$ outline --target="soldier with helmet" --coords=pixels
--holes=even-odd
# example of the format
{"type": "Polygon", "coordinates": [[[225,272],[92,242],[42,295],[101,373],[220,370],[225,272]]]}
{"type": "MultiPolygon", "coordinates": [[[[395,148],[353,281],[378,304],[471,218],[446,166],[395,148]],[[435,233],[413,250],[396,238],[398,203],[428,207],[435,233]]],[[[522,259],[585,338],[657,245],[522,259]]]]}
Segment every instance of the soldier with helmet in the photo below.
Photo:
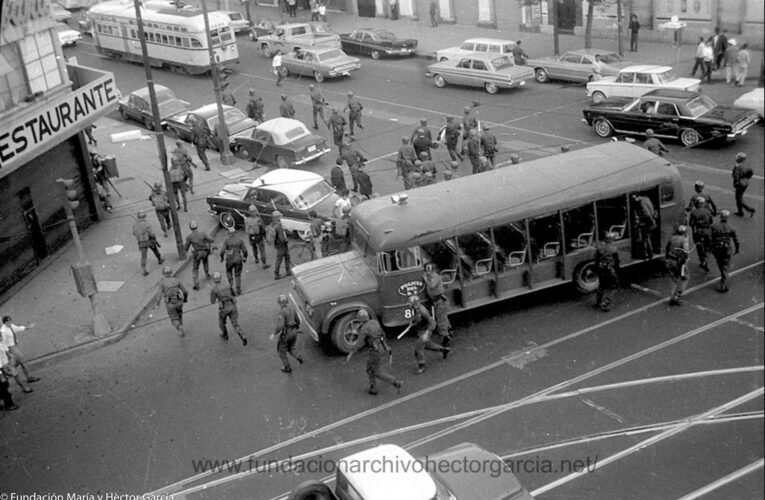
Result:
{"type": "Polygon", "coordinates": [[[429,134],[426,133],[425,129],[419,128],[416,136],[412,141],[412,145],[416,154],[417,158],[421,158],[423,153],[426,153],[430,158],[431,154],[430,150],[437,147],[437,143],[435,143],[429,138],[429,134]]]}
{"type": "Polygon", "coordinates": [[[719,221],[714,223],[711,228],[712,253],[715,259],[720,272],[720,287],[719,291],[724,293],[729,291],[727,284],[728,272],[732,255],[740,253],[740,246],[735,229],[730,225],[728,221],[730,213],[727,209],[720,212],[719,221]],[[731,245],[731,241],[735,247],[735,253],[731,245]]]}
{"type": "Polygon", "coordinates": [[[283,260],[286,276],[292,275],[291,268],[291,262],[289,252],[289,245],[287,236],[281,221],[282,213],[277,210],[272,212],[272,220],[271,225],[273,230],[274,236],[273,244],[276,250],[274,277],[277,281],[282,278],[279,271],[283,260]]]}
{"type": "Polygon", "coordinates": [[[656,212],[650,199],[646,196],[642,196],[634,192],[631,196],[631,206],[634,216],[635,226],[635,233],[637,244],[639,258],[649,260],[653,258],[653,248],[652,235],[656,227],[656,212]]]}
{"type": "Polygon", "coordinates": [[[231,285],[222,283],[221,274],[216,271],[213,275],[214,285],[210,293],[210,304],[219,303],[219,327],[221,331],[221,336],[224,340],[228,340],[227,320],[230,321],[236,333],[242,341],[242,345],[246,346],[248,342],[238,322],[238,311],[234,292],[231,285]]]}
{"type": "Polygon", "coordinates": [[[595,271],[599,279],[595,306],[602,311],[610,311],[611,297],[612,290],[618,287],[618,273],[620,266],[619,255],[617,250],[613,244],[616,238],[616,234],[608,231],[605,235],[605,241],[600,241],[596,244],[595,249],[594,261],[595,271]]]}
{"type": "Polygon", "coordinates": [[[346,107],[348,111],[348,119],[350,135],[352,138],[354,135],[354,125],[357,125],[359,129],[363,129],[361,121],[363,106],[359,100],[355,97],[353,92],[349,91],[347,94],[348,99],[346,107]]]}
{"type": "Polygon", "coordinates": [[[446,125],[444,129],[444,140],[446,147],[451,159],[455,162],[458,158],[461,162],[463,159],[462,155],[457,151],[457,147],[460,136],[460,127],[458,123],[456,123],[453,116],[447,116],[446,121],[446,125]]]}
{"type": "Polygon", "coordinates": [[[473,106],[465,106],[463,112],[462,128],[463,130],[463,139],[468,139],[471,131],[478,128],[478,122],[473,112],[473,106]]]}
{"type": "Polygon", "coordinates": [[[326,100],[321,92],[314,84],[309,84],[309,94],[312,105],[313,128],[318,131],[318,124],[317,117],[321,117],[326,127],[327,123],[324,112],[324,108],[327,104],[326,100]]]}
{"type": "Polygon", "coordinates": [[[409,177],[413,169],[414,160],[417,160],[417,155],[412,145],[411,145],[408,137],[404,136],[401,139],[402,145],[399,147],[396,161],[397,171],[397,179],[402,178],[403,180],[405,189],[409,189],[411,186],[411,180],[409,177]]]}
{"type": "Polygon", "coordinates": [[[199,290],[199,267],[202,262],[206,277],[210,279],[209,266],[209,257],[211,245],[214,241],[207,233],[198,230],[198,224],[193,220],[188,224],[191,232],[187,237],[185,243],[185,250],[187,251],[192,247],[193,255],[193,265],[192,269],[193,281],[193,290],[199,290]]]}
{"type": "Polygon", "coordinates": [[[733,185],[735,192],[735,198],[737,209],[736,216],[744,216],[744,210],[749,212],[752,218],[756,210],[745,203],[743,196],[748,187],[749,181],[753,176],[753,172],[751,168],[743,165],[747,158],[746,154],[742,152],[738,152],[735,156],[735,165],[732,171],[733,185]]]}
{"type": "Polygon", "coordinates": [[[357,192],[359,191],[359,171],[364,166],[367,161],[367,158],[348,142],[343,141],[339,148],[340,156],[348,166],[353,185],[353,190],[357,192]]]}
{"type": "Polygon", "coordinates": [[[246,113],[248,117],[258,122],[264,122],[264,106],[263,102],[262,97],[256,95],[255,89],[251,88],[248,91],[249,100],[246,106],[246,113]]]}
{"type": "Polygon", "coordinates": [[[495,160],[495,156],[498,151],[498,142],[495,135],[490,132],[490,127],[484,123],[483,130],[481,135],[480,142],[482,147],[483,155],[491,165],[491,169],[496,168],[495,160]]]}
{"type": "Polygon", "coordinates": [[[181,198],[183,202],[183,210],[187,212],[187,199],[186,190],[187,186],[186,181],[186,173],[183,169],[183,167],[178,159],[172,158],[171,165],[169,169],[169,173],[176,202],[177,205],[176,210],[181,210],[181,198]]]}
{"type": "Polygon", "coordinates": [[[412,144],[418,136],[419,131],[422,130],[427,138],[428,142],[433,142],[432,133],[428,125],[428,122],[426,118],[419,118],[419,125],[415,127],[410,137],[412,144]]]}
{"type": "Polygon", "coordinates": [[[342,144],[345,133],[345,127],[347,123],[343,115],[339,113],[337,107],[332,107],[330,116],[327,121],[328,127],[331,130],[333,138],[333,143],[338,147],[342,144]]]}
{"type": "Polygon", "coordinates": [[[283,364],[282,371],[286,373],[292,372],[288,356],[288,354],[297,360],[299,364],[303,364],[303,358],[298,354],[296,354],[296,346],[298,331],[300,324],[300,319],[294,307],[289,301],[286,295],[282,294],[278,296],[277,302],[280,308],[277,314],[274,333],[271,334],[270,339],[273,340],[278,337],[277,352],[283,364]]]}
{"type": "Polygon", "coordinates": [[[241,277],[243,266],[247,259],[248,255],[247,248],[244,242],[235,233],[235,229],[233,226],[228,228],[229,234],[222,246],[219,253],[221,262],[226,261],[226,273],[228,281],[231,287],[237,295],[241,295],[241,277]]]}
{"type": "Polygon", "coordinates": [[[431,335],[437,326],[436,322],[425,306],[421,304],[419,297],[416,294],[409,297],[410,310],[412,319],[410,325],[415,331],[417,336],[417,340],[415,344],[415,358],[418,365],[415,374],[420,374],[424,372],[426,367],[425,350],[441,352],[444,360],[446,359],[450,351],[449,347],[442,346],[437,344],[431,340],[431,335]]]}
{"type": "Polygon", "coordinates": [[[160,227],[163,232],[164,237],[168,237],[168,230],[172,228],[172,222],[170,210],[170,205],[167,194],[162,188],[162,182],[155,182],[149,199],[154,207],[159,221],[160,227]]]}
{"type": "Polygon", "coordinates": [[[266,260],[264,240],[265,236],[265,225],[255,205],[250,205],[248,209],[248,214],[244,221],[244,227],[250,241],[253,253],[255,263],[262,261],[263,269],[270,267],[266,260]]]}
{"type": "Polygon", "coordinates": [[[670,275],[671,284],[670,289],[670,305],[681,305],[681,297],[687,287],[690,277],[689,272],[686,265],[690,251],[687,235],[687,227],[681,224],[667,243],[665,251],[665,257],[666,265],[670,275]]]}
{"type": "Polygon", "coordinates": [[[346,361],[350,360],[354,353],[367,349],[368,353],[366,372],[368,376],[369,387],[367,392],[372,395],[378,394],[377,383],[377,378],[392,385],[400,392],[403,382],[397,379],[383,370],[381,356],[383,350],[387,353],[390,359],[392,359],[392,350],[386,342],[384,333],[379,323],[376,319],[371,319],[369,313],[364,309],[360,309],[356,315],[356,320],[359,325],[357,330],[359,347],[357,351],[351,351],[347,356],[346,361]]]}
{"type": "Polygon", "coordinates": [[[338,249],[341,253],[348,251],[351,243],[350,220],[350,215],[353,208],[349,205],[343,205],[341,209],[341,214],[339,218],[333,219],[334,233],[335,241],[337,245],[338,249]]]}
{"type": "Polygon", "coordinates": [[[137,215],[137,220],[133,227],[133,235],[135,236],[141,255],[141,266],[144,277],[149,274],[146,268],[147,249],[151,249],[157,258],[160,265],[164,262],[164,260],[158,249],[159,245],[152,229],[146,218],[145,212],[140,211],[137,215]]]}
{"type": "Polygon", "coordinates": [[[463,145],[463,149],[469,160],[472,166],[472,173],[476,174],[481,172],[480,155],[480,147],[478,135],[478,130],[471,130],[468,135],[468,138],[463,145]]]}
{"type": "Polygon", "coordinates": [[[714,222],[714,218],[711,212],[707,207],[704,197],[698,196],[695,202],[695,208],[690,214],[688,218],[688,225],[691,229],[694,243],[698,253],[701,268],[708,273],[707,255],[711,249],[711,227],[714,222]]]}
{"type": "Polygon", "coordinates": [[[171,154],[171,161],[175,161],[180,162],[182,170],[183,170],[186,176],[186,182],[192,195],[194,194],[193,186],[194,180],[193,181],[194,176],[192,168],[197,168],[197,165],[193,161],[190,155],[183,146],[183,142],[180,139],[175,141],[176,147],[171,154]]]}
{"type": "Polygon", "coordinates": [[[284,118],[288,118],[293,119],[295,115],[295,110],[294,106],[286,94],[281,94],[281,102],[279,106],[280,116],[284,118]]]}
{"type": "Polygon", "coordinates": [[[439,334],[442,338],[442,346],[448,347],[452,341],[451,330],[451,326],[448,317],[448,304],[442,279],[434,264],[429,262],[425,264],[424,271],[422,276],[428,301],[428,307],[432,307],[437,329],[439,334]]]}
{"type": "Polygon", "coordinates": [[[183,327],[183,304],[188,301],[188,293],[184,285],[177,278],[172,275],[173,271],[171,267],[165,266],[163,270],[163,277],[160,281],[159,285],[161,296],[164,299],[169,319],[182,338],[185,334],[183,327]]]}
{"type": "Polygon", "coordinates": [[[703,191],[705,186],[704,181],[698,180],[694,183],[694,194],[692,195],[686,208],[686,212],[690,213],[694,209],[696,205],[697,198],[700,197],[704,198],[707,207],[711,212],[713,216],[717,216],[717,208],[710,195],[703,191]]]}

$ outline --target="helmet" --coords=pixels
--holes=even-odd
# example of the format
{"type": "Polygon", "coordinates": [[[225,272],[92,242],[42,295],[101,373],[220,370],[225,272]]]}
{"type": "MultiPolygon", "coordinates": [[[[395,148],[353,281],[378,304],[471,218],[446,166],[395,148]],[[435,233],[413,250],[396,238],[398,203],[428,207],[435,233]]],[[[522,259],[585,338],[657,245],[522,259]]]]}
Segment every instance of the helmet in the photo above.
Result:
{"type": "Polygon", "coordinates": [[[516,154],[511,154],[510,158],[512,163],[519,163],[520,161],[520,157],[516,154]]]}
{"type": "Polygon", "coordinates": [[[464,109],[464,113],[466,114],[470,112],[472,108],[470,107],[472,106],[465,106],[464,109]]]}
{"type": "Polygon", "coordinates": [[[183,142],[179,139],[175,141],[176,145],[180,147],[183,145],[183,142]]]}
{"type": "Polygon", "coordinates": [[[429,262],[424,265],[424,270],[427,272],[434,270],[434,264],[431,262],[429,262]]]}
{"type": "Polygon", "coordinates": [[[427,124],[427,119],[425,118],[420,118],[419,123],[423,125],[427,124]]]}
{"type": "Polygon", "coordinates": [[[314,90],[315,89],[315,85],[314,84],[310,84],[309,87],[310,90],[314,90]]]}
{"type": "Polygon", "coordinates": [[[418,159],[414,161],[414,164],[417,168],[417,166],[421,166],[422,165],[422,161],[418,159]]]}
{"type": "Polygon", "coordinates": [[[277,303],[280,305],[285,305],[289,302],[288,301],[287,295],[283,294],[280,294],[277,299],[277,303]]]}
{"type": "Polygon", "coordinates": [[[567,145],[561,145],[560,150],[562,152],[568,152],[570,149],[571,148],[567,145]]]}
{"type": "Polygon", "coordinates": [[[346,205],[342,207],[342,213],[345,214],[350,214],[352,210],[352,207],[347,205],[346,205]]]}
{"type": "Polygon", "coordinates": [[[251,96],[253,96],[255,93],[255,89],[251,88],[248,90],[248,94],[251,96]]]}
{"type": "Polygon", "coordinates": [[[146,216],[145,212],[141,211],[140,210],[137,214],[137,218],[140,219],[145,219],[146,217],[146,216]]]}
{"type": "Polygon", "coordinates": [[[339,112],[337,107],[333,107],[332,106],[331,111],[333,114],[337,114],[339,112]]]}
{"type": "Polygon", "coordinates": [[[421,128],[420,127],[417,131],[417,135],[421,137],[424,137],[425,135],[425,130],[421,128]]]}
{"type": "Polygon", "coordinates": [[[469,133],[470,137],[477,137],[478,135],[478,131],[474,129],[471,129],[469,133]]]}
{"type": "Polygon", "coordinates": [[[447,122],[452,122],[454,119],[454,117],[452,116],[447,116],[446,119],[447,122]]]}
{"type": "Polygon", "coordinates": [[[411,295],[408,300],[410,304],[415,305],[420,303],[420,299],[418,295],[411,295]]]}
{"type": "Polygon", "coordinates": [[[722,210],[720,213],[720,219],[723,220],[727,220],[730,216],[730,212],[727,210],[722,210]]]}
{"type": "Polygon", "coordinates": [[[281,94],[281,100],[286,101],[287,99],[287,95],[285,94],[281,94]]]}
{"type": "Polygon", "coordinates": [[[432,172],[428,171],[429,172],[425,172],[424,177],[427,180],[432,180],[434,177],[432,172]]]}
{"type": "Polygon", "coordinates": [[[699,180],[697,180],[694,184],[695,189],[699,191],[704,188],[705,185],[703,181],[699,180]]]}
{"type": "Polygon", "coordinates": [[[403,136],[402,139],[402,143],[406,144],[407,143],[409,142],[409,138],[405,136],[403,136]]]}
{"type": "Polygon", "coordinates": [[[679,225],[676,232],[680,235],[686,234],[687,230],[687,227],[684,225],[679,225]]]}
{"type": "Polygon", "coordinates": [[[257,207],[254,205],[250,205],[248,208],[248,210],[250,214],[254,214],[257,213],[257,207]]]}
{"type": "Polygon", "coordinates": [[[412,179],[415,181],[421,181],[422,179],[422,174],[421,174],[418,172],[414,172],[412,175],[412,179]]]}
{"type": "Polygon", "coordinates": [[[447,169],[448,170],[445,170],[443,174],[445,179],[450,179],[453,177],[453,173],[452,171],[447,169]]]}
{"type": "Polygon", "coordinates": [[[423,151],[420,153],[420,157],[424,159],[425,159],[429,158],[429,153],[427,151],[423,151]]]}
{"type": "Polygon", "coordinates": [[[161,190],[162,188],[162,184],[159,182],[155,182],[154,185],[153,184],[155,190],[161,190]]]}
{"type": "Polygon", "coordinates": [[[645,133],[646,137],[650,137],[654,135],[654,133],[653,129],[647,129],[645,133]]]}
{"type": "Polygon", "coordinates": [[[360,309],[356,314],[356,318],[357,320],[362,322],[369,321],[370,317],[368,311],[364,309],[360,309]]]}
{"type": "Polygon", "coordinates": [[[706,201],[704,197],[700,196],[695,199],[695,205],[698,207],[704,206],[706,203],[706,201]]]}
{"type": "Polygon", "coordinates": [[[280,211],[277,210],[273,211],[272,214],[271,214],[273,218],[279,218],[283,215],[282,214],[280,211]]]}
{"type": "Polygon", "coordinates": [[[163,269],[163,275],[167,276],[171,276],[173,271],[171,267],[169,266],[165,266],[163,269]]]}
{"type": "Polygon", "coordinates": [[[227,229],[229,233],[234,233],[236,230],[234,225],[231,226],[227,228],[227,229]]]}
{"type": "Polygon", "coordinates": [[[342,165],[344,162],[343,158],[339,157],[336,160],[336,165],[342,165]]]}
{"type": "Polygon", "coordinates": [[[490,126],[485,124],[483,124],[483,130],[485,131],[490,130],[490,126]]]}
{"type": "Polygon", "coordinates": [[[745,160],[746,160],[747,156],[746,153],[742,152],[738,152],[735,156],[735,161],[737,162],[741,162],[745,160]]]}
{"type": "Polygon", "coordinates": [[[215,272],[212,278],[215,283],[217,283],[221,282],[222,277],[220,272],[215,272]]]}
{"type": "Polygon", "coordinates": [[[348,97],[353,97],[354,95],[355,94],[351,91],[348,91],[347,94],[348,97]]]}
{"type": "Polygon", "coordinates": [[[194,230],[198,228],[198,225],[196,221],[192,220],[189,224],[189,228],[192,230],[194,230]]]}
{"type": "Polygon", "coordinates": [[[455,170],[459,168],[459,162],[455,161],[452,161],[450,164],[450,168],[453,170],[455,170]]]}

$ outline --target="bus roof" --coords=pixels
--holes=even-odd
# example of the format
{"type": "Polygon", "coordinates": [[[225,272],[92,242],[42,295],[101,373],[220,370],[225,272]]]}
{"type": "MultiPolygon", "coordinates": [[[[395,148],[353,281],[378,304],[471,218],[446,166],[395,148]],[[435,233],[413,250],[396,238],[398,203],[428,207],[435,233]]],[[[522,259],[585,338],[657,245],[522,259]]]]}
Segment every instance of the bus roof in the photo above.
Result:
{"type": "Polygon", "coordinates": [[[393,204],[388,197],[371,199],[353,208],[352,217],[369,235],[369,243],[374,251],[384,251],[423,244],[481,230],[515,220],[548,214],[559,209],[572,208],[594,200],[643,189],[664,182],[679,178],[678,170],[668,162],[645,149],[625,142],[610,142],[606,144],[564,153],[435,184],[407,191],[408,199],[404,205],[393,204]]]}

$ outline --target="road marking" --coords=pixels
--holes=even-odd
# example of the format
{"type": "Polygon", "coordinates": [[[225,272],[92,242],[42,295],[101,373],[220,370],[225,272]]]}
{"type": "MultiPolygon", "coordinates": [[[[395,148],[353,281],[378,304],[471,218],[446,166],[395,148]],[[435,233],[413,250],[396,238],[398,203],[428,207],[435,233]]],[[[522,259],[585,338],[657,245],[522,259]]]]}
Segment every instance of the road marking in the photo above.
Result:
{"type": "Polygon", "coordinates": [[[619,415],[603,406],[597,404],[591,400],[587,399],[582,399],[583,402],[597,411],[617,421],[622,424],[624,423],[624,419],[619,415]]]}
{"type": "Polygon", "coordinates": [[[707,494],[750,473],[763,468],[765,464],[765,459],[762,458],[754,462],[705,486],[684,496],[677,500],[694,500],[707,494]]]}

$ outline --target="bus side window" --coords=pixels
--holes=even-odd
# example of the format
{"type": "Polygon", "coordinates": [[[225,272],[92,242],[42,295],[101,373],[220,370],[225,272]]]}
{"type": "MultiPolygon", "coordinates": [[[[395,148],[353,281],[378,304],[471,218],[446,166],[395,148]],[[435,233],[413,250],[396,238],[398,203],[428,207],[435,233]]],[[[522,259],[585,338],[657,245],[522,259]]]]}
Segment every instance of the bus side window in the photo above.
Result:
{"type": "Polygon", "coordinates": [[[429,244],[423,245],[422,248],[436,268],[441,270],[452,269],[456,269],[457,265],[457,260],[456,255],[444,241],[439,241],[429,244]]]}
{"type": "Polygon", "coordinates": [[[401,249],[395,251],[397,269],[402,270],[414,268],[418,268],[422,266],[418,247],[411,247],[407,248],[401,249]]]}
{"type": "Polygon", "coordinates": [[[570,252],[589,247],[593,244],[595,231],[595,219],[593,205],[591,203],[580,207],[566,211],[563,215],[564,227],[564,231],[566,239],[566,251],[570,252]]]}
{"type": "Polygon", "coordinates": [[[598,239],[603,241],[606,232],[613,232],[617,235],[616,240],[619,240],[630,237],[628,226],[627,202],[626,195],[620,195],[620,196],[608,199],[598,200],[596,203],[597,211],[598,233],[598,239]]]}
{"type": "Polygon", "coordinates": [[[559,222],[559,215],[556,213],[551,215],[533,220],[530,225],[530,234],[532,254],[536,262],[548,259],[553,258],[561,254],[561,230],[559,222]]]}
{"type": "Polygon", "coordinates": [[[457,237],[461,257],[467,262],[471,269],[472,274],[477,275],[481,275],[486,274],[491,271],[491,261],[494,251],[491,239],[482,233],[475,233],[473,234],[461,235],[457,237]]]}
{"type": "Polygon", "coordinates": [[[520,221],[492,228],[496,247],[497,259],[497,264],[500,272],[519,267],[526,262],[527,248],[525,229],[525,221],[520,221]]]}

